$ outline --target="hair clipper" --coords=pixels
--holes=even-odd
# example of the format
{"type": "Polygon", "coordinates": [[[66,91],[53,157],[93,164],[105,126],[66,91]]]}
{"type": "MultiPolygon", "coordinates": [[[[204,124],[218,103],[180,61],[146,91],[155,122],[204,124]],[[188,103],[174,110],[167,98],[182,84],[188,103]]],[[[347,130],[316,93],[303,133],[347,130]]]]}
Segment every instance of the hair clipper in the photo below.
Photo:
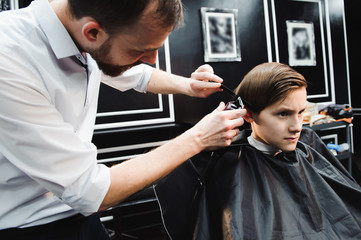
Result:
{"type": "Polygon", "coordinates": [[[231,101],[226,104],[225,110],[231,110],[242,109],[243,107],[243,103],[241,97],[237,95],[230,89],[224,85],[222,83],[221,88],[224,90],[235,98],[235,100],[231,101]]]}

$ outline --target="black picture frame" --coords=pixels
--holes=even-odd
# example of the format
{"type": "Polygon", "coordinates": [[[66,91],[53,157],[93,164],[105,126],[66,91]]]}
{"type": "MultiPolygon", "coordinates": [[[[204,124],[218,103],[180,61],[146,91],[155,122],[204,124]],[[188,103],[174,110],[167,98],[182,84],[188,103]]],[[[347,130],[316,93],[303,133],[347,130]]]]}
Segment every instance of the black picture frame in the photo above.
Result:
{"type": "Polygon", "coordinates": [[[286,20],[288,39],[288,43],[289,65],[292,66],[316,66],[316,57],[314,31],[313,22],[296,21],[288,20],[287,22],[286,20]]]}
{"type": "Polygon", "coordinates": [[[238,14],[238,9],[227,9],[211,8],[201,7],[202,27],[203,34],[204,56],[204,62],[228,62],[241,61],[241,55],[238,32],[237,24],[238,14]]]}
{"type": "Polygon", "coordinates": [[[9,10],[11,9],[11,5],[10,0],[0,0],[0,12],[4,11],[9,10]]]}

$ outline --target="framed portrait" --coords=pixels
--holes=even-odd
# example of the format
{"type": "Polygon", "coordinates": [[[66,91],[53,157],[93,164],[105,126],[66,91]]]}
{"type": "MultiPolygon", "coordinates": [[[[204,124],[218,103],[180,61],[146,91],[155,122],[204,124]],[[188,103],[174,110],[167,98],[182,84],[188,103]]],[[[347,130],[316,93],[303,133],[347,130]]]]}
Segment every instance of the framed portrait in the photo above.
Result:
{"type": "Polygon", "coordinates": [[[237,26],[237,19],[238,9],[226,9],[208,8],[202,7],[201,10],[202,26],[203,34],[204,56],[204,62],[220,62],[241,61],[241,57],[239,40],[237,26]]]}
{"type": "Polygon", "coordinates": [[[0,12],[3,11],[10,10],[11,4],[10,5],[10,0],[0,0],[0,12]]]}
{"type": "Polygon", "coordinates": [[[306,23],[308,22],[294,21],[286,21],[287,28],[288,42],[289,64],[291,66],[316,66],[316,56],[314,34],[314,28],[312,22],[306,23]]]}

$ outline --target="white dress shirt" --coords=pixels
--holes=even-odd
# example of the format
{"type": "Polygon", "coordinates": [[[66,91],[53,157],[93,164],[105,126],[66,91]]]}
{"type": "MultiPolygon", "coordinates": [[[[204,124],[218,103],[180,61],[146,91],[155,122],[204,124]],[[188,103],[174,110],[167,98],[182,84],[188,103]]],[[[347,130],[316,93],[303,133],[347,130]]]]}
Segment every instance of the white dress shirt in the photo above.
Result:
{"type": "Polygon", "coordinates": [[[91,142],[94,128],[100,82],[103,77],[106,84],[123,91],[134,88],[145,93],[152,70],[150,66],[140,65],[124,73],[122,77],[110,78],[103,75],[89,55],[84,59],[66,30],[51,8],[47,0],[35,0],[28,8],[0,13],[0,229],[15,227],[27,227],[46,223],[74,215],[79,212],[87,216],[97,211],[110,185],[110,172],[106,166],[97,164],[97,149],[91,142]],[[80,63],[88,65],[88,75],[86,69],[80,63]]]}

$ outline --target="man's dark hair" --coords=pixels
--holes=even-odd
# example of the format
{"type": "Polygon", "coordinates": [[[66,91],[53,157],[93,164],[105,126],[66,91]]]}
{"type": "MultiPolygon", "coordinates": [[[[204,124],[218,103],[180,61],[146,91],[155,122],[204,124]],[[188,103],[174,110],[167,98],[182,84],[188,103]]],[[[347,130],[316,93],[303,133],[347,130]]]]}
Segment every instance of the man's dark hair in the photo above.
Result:
{"type": "Polygon", "coordinates": [[[170,27],[174,28],[183,23],[183,10],[181,0],[100,0],[68,0],[70,14],[76,19],[79,19],[86,16],[94,18],[109,35],[116,34],[137,22],[145,8],[151,3],[157,2],[157,9],[155,13],[152,17],[158,20],[158,24],[162,27],[166,28],[170,27]]]}

